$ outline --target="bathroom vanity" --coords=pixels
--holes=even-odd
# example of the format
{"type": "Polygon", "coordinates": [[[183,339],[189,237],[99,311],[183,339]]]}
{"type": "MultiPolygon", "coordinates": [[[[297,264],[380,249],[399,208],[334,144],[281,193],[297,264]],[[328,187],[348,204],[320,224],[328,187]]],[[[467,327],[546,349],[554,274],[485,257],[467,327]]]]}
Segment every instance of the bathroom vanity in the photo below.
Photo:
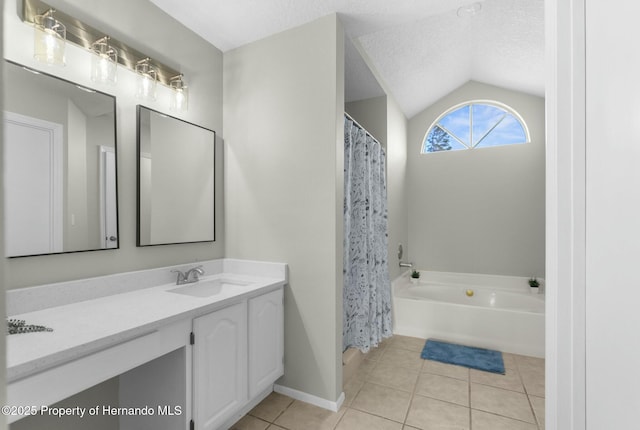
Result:
{"type": "Polygon", "coordinates": [[[113,377],[119,376],[119,405],[102,405],[94,412],[118,414],[121,429],[226,429],[272,391],[273,384],[283,373],[283,289],[288,280],[286,264],[221,259],[201,263],[205,272],[198,282],[177,286],[171,269],[187,270],[196,264],[170,267],[7,291],[8,317],[52,328],[53,332],[39,332],[7,336],[7,404],[12,408],[7,421],[13,422],[32,414],[43,414],[41,409],[113,377]]]}

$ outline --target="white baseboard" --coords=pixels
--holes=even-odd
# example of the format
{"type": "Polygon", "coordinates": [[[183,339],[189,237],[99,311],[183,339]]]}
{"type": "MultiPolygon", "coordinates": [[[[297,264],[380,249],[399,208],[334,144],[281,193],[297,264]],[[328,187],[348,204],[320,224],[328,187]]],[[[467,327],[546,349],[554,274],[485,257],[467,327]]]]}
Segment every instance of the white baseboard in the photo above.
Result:
{"type": "Polygon", "coordinates": [[[274,386],[274,391],[276,392],[304,402],[335,412],[339,410],[345,399],[345,395],[343,391],[337,400],[338,401],[330,401],[304,392],[280,385],[276,384],[274,386]]]}

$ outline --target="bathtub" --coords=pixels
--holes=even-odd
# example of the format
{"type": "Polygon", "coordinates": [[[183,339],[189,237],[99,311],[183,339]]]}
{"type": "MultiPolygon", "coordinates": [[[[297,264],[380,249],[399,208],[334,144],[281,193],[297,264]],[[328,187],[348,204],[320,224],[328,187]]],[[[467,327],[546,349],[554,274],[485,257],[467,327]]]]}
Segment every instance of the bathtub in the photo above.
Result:
{"type": "Polygon", "coordinates": [[[421,278],[416,282],[411,279],[408,272],[399,277],[392,283],[393,295],[394,333],[402,335],[436,339],[530,356],[544,357],[544,334],[545,330],[544,295],[531,293],[526,277],[486,275],[427,271],[421,271],[421,278]]]}

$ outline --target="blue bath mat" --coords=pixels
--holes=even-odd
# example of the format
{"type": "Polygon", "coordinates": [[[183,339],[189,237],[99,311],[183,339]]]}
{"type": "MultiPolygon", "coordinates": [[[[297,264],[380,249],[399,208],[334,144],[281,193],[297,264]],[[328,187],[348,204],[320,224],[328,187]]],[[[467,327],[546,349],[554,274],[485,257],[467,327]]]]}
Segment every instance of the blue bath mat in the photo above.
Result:
{"type": "Polygon", "coordinates": [[[501,352],[493,350],[466,346],[428,339],[421,354],[421,358],[428,359],[450,364],[458,365],[489,372],[505,374],[504,364],[501,352]]]}

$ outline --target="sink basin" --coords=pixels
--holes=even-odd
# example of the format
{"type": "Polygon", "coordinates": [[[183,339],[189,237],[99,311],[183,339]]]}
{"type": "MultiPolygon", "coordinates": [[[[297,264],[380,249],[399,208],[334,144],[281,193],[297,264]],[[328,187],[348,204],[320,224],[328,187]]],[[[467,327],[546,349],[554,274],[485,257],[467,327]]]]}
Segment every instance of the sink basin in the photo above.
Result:
{"type": "Polygon", "coordinates": [[[198,281],[198,282],[182,286],[173,289],[167,290],[169,292],[197,297],[208,297],[222,293],[232,291],[240,287],[250,285],[250,283],[242,281],[226,279],[215,279],[207,281],[198,281]]]}

